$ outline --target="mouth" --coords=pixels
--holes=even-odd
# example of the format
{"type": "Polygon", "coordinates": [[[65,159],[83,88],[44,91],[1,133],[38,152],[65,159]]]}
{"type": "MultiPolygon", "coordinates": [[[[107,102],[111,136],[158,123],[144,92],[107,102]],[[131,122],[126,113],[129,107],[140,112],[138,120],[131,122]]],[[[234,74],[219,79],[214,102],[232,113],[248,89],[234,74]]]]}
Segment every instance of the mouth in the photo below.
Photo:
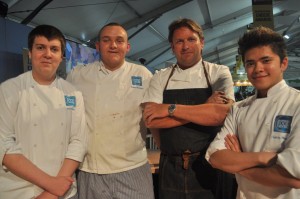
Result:
{"type": "Polygon", "coordinates": [[[189,54],[193,53],[188,51],[185,51],[181,52],[181,54],[189,54]]]}
{"type": "Polygon", "coordinates": [[[257,80],[263,79],[264,78],[268,76],[269,75],[258,75],[260,76],[256,76],[252,77],[252,79],[257,80]]]}
{"type": "Polygon", "coordinates": [[[41,64],[45,67],[51,67],[52,66],[52,62],[41,62],[41,64]]]}

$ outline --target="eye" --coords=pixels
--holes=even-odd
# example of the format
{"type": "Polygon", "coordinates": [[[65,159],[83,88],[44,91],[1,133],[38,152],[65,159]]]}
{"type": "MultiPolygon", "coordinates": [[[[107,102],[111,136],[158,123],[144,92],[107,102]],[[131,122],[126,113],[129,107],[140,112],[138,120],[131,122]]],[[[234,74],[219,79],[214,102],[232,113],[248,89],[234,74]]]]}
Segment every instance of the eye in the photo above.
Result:
{"type": "Polygon", "coordinates": [[[53,47],[52,46],[51,51],[55,53],[60,51],[61,50],[57,47],[53,47]]]}
{"type": "Polygon", "coordinates": [[[183,42],[183,40],[179,39],[181,40],[177,40],[176,39],[175,44],[182,44],[183,42]]]}
{"type": "Polygon", "coordinates": [[[110,41],[109,38],[102,38],[101,41],[104,42],[109,42],[110,41]]]}
{"type": "Polygon", "coordinates": [[[194,38],[189,38],[188,41],[191,42],[195,42],[197,40],[194,38]]]}
{"type": "Polygon", "coordinates": [[[254,66],[254,62],[246,62],[245,65],[246,68],[250,68],[250,67],[254,66]]]}
{"type": "Polygon", "coordinates": [[[264,59],[263,62],[265,64],[267,64],[271,62],[271,59],[264,59]]]}
{"type": "Polygon", "coordinates": [[[44,46],[42,45],[36,45],[36,49],[39,50],[43,50],[44,48],[44,46]]]}
{"type": "Polygon", "coordinates": [[[117,43],[124,43],[125,42],[124,39],[117,39],[117,43]]]}

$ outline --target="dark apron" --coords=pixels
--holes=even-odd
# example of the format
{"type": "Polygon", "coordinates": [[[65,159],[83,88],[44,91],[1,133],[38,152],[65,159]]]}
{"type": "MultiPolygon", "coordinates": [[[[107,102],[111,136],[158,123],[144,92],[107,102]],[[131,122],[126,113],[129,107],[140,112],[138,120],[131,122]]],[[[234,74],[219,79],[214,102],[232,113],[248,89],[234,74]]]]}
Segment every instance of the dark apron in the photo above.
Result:
{"type": "MultiPolygon", "coordinates": [[[[203,126],[192,123],[189,123],[182,126],[164,129],[160,129],[161,155],[159,169],[159,195],[160,199],[211,199],[215,198],[217,181],[217,171],[211,167],[204,157],[206,150],[220,128],[221,127],[203,126]],[[191,154],[189,155],[187,167],[184,163],[182,155],[187,149],[191,154]]],[[[163,95],[163,104],[172,104],[195,105],[205,103],[212,93],[212,89],[209,82],[206,71],[204,69],[209,88],[184,89],[164,90],[163,95]]],[[[171,71],[170,77],[173,73],[171,71]]]]}

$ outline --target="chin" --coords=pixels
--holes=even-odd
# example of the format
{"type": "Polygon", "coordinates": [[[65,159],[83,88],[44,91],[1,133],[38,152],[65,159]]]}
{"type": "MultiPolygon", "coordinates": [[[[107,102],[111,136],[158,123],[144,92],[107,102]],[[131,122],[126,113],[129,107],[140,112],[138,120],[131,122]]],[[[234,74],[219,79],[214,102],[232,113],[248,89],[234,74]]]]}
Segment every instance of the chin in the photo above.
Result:
{"type": "Polygon", "coordinates": [[[256,90],[268,90],[273,86],[265,85],[255,85],[254,83],[253,87],[254,86],[256,90]]]}

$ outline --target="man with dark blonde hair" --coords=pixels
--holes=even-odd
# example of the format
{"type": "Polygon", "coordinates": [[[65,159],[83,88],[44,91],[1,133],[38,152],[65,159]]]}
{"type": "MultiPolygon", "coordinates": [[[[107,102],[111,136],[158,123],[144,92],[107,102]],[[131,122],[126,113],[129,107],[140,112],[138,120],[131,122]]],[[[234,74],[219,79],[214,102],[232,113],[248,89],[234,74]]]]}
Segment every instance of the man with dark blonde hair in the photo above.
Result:
{"type": "Polygon", "coordinates": [[[268,28],[262,27],[258,27],[244,34],[239,41],[239,52],[242,56],[246,72],[249,80],[256,89],[256,94],[242,101],[235,104],[226,118],[224,126],[211,144],[207,151],[206,158],[216,168],[236,174],[238,185],[237,199],[267,199],[271,198],[278,199],[292,199],[299,198],[300,194],[300,147],[299,143],[300,137],[300,95],[299,91],[288,86],[283,79],[283,74],[288,66],[288,61],[285,42],[281,35],[268,28]]]}
{"type": "Polygon", "coordinates": [[[204,155],[209,144],[212,141],[220,126],[223,122],[234,98],[232,79],[228,67],[203,61],[202,56],[202,52],[204,45],[203,31],[197,23],[190,19],[180,19],[173,22],[169,27],[169,41],[178,63],[168,68],[162,70],[153,76],[148,90],[144,98],[144,119],[148,127],[150,128],[156,142],[161,150],[161,156],[159,168],[159,194],[161,199],[180,199],[185,198],[198,199],[202,198],[207,199],[215,198],[217,181],[216,170],[211,167],[205,159],[204,155]]]}

